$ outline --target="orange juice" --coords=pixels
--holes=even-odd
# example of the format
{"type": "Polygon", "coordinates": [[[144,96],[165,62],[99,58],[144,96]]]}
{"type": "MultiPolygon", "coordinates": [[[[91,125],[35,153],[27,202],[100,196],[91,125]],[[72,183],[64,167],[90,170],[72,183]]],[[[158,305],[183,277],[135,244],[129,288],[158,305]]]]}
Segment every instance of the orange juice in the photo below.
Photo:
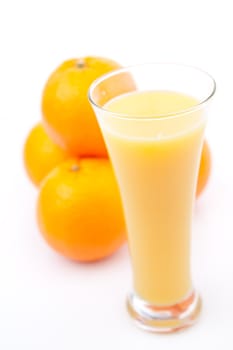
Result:
{"type": "Polygon", "coordinates": [[[194,199],[205,124],[205,119],[201,110],[191,108],[198,105],[198,101],[192,97],[177,92],[167,91],[146,91],[124,94],[111,100],[104,106],[104,110],[111,112],[111,117],[103,122],[102,129],[120,188],[126,220],[133,269],[134,289],[137,295],[148,302],[157,305],[171,305],[184,299],[192,290],[192,285],[190,267],[190,238],[192,219],[192,204],[194,199]],[[182,110],[187,112],[176,116],[182,110]]]}

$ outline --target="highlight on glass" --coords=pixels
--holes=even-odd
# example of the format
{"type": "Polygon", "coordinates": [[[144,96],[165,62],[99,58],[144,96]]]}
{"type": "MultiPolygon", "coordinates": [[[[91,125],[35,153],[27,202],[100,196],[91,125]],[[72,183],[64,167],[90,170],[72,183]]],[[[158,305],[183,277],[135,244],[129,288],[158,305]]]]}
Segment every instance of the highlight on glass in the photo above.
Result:
{"type": "Polygon", "coordinates": [[[215,93],[216,85],[214,79],[202,70],[189,66],[174,64],[146,64],[117,70],[107,74],[96,80],[90,87],[89,98],[95,113],[106,144],[120,190],[126,223],[131,260],[133,285],[127,299],[127,307],[130,315],[139,327],[154,332],[173,332],[192,325],[199,315],[201,307],[201,299],[193,284],[191,269],[191,239],[193,211],[199,166],[209,105],[215,93]]]}

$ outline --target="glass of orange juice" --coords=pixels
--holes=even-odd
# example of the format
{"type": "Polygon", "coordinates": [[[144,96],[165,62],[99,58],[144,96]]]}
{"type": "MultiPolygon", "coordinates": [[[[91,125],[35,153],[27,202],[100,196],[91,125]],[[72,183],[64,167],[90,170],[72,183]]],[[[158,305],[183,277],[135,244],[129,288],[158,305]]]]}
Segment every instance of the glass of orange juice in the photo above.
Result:
{"type": "Polygon", "coordinates": [[[190,254],[192,219],[193,210],[199,166],[209,103],[214,95],[216,87],[214,79],[210,75],[199,69],[183,65],[169,64],[145,64],[115,71],[102,76],[93,83],[89,91],[89,98],[96,114],[99,125],[104,137],[120,190],[125,216],[133,275],[133,291],[128,295],[127,304],[129,314],[141,328],[155,332],[173,332],[192,325],[198,317],[201,307],[201,300],[193,286],[190,265],[190,254]]]}

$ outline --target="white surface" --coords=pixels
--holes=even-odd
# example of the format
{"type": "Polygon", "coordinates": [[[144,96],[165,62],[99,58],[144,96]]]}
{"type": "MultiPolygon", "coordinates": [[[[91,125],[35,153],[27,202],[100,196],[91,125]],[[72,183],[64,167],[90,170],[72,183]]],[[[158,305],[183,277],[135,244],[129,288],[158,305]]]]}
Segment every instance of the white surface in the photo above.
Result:
{"type": "Polygon", "coordinates": [[[8,350],[19,349],[25,350],[122,349],[223,349],[233,349],[232,325],[233,303],[233,229],[232,218],[233,184],[232,89],[233,57],[231,50],[233,29],[231,1],[186,1],[137,1],[118,0],[78,1],[16,1],[9,0],[0,2],[0,43],[1,47],[0,66],[0,107],[1,113],[0,146],[1,172],[0,180],[0,349],[8,350]],[[209,71],[217,80],[218,90],[208,127],[207,134],[212,151],[214,163],[212,177],[207,190],[196,204],[193,240],[193,264],[195,284],[201,292],[204,302],[204,308],[199,324],[187,331],[173,336],[159,336],[145,333],[136,329],[131,323],[125,309],[125,295],[130,285],[130,270],[127,248],[123,249],[110,259],[94,265],[81,265],[72,263],[58,256],[44,243],[38,231],[35,219],[36,192],[27,179],[22,167],[22,145],[28,130],[40,117],[40,96],[43,85],[50,71],[65,59],[88,54],[101,55],[115,59],[126,65],[151,61],[180,62],[197,65],[209,71]]]}

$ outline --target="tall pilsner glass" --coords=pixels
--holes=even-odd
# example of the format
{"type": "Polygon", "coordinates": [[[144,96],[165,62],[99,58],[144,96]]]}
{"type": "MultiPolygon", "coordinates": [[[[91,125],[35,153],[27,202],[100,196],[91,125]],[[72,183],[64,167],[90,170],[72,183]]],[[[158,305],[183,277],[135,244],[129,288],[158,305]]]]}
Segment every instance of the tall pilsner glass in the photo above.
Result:
{"type": "Polygon", "coordinates": [[[146,330],[157,332],[172,332],[189,326],[194,323],[200,311],[201,301],[193,286],[190,265],[190,254],[192,219],[198,173],[207,115],[207,108],[215,92],[215,83],[211,76],[199,69],[183,65],[169,64],[145,64],[115,71],[104,75],[93,83],[89,91],[89,99],[96,114],[99,125],[104,137],[120,190],[126,222],[133,274],[133,290],[128,294],[127,305],[129,313],[139,326],[146,330]]]}

